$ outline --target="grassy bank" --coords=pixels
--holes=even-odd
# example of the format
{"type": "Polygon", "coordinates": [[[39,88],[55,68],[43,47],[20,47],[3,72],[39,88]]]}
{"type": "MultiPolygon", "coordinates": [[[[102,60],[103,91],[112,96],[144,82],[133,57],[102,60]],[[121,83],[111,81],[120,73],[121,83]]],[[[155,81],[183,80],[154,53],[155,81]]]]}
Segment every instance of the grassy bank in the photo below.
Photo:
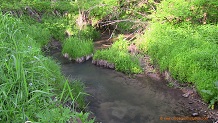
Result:
{"type": "Polygon", "coordinates": [[[217,62],[218,60],[217,39],[218,31],[217,33],[218,27],[215,25],[205,25],[194,27],[187,25],[174,26],[167,24],[162,24],[156,23],[151,25],[150,30],[145,33],[144,38],[145,42],[144,49],[151,57],[154,63],[158,64],[161,71],[168,70],[174,78],[182,82],[189,82],[194,83],[199,93],[200,93],[204,100],[209,101],[213,101],[217,100],[218,96],[217,90],[218,70],[218,66],[217,62]]]}
{"type": "Polygon", "coordinates": [[[94,55],[93,59],[96,60],[105,60],[109,62],[109,63],[113,63],[115,65],[115,69],[118,71],[119,71],[123,72],[127,74],[137,74],[142,72],[142,68],[140,67],[140,63],[137,57],[134,55],[129,54],[128,51],[129,42],[126,40],[121,36],[120,36],[118,40],[115,42],[114,43],[109,49],[97,50],[94,55]]]}
{"type": "MultiPolygon", "coordinates": [[[[205,101],[213,105],[218,101],[218,82],[218,71],[217,67],[218,53],[217,47],[218,43],[218,22],[217,18],[218,14],[218,4],[216,0],[205,1],[203,0],[187,1],[179,0],[169,0],[157,1],[155,0],[143,1],[98,0],[62,1],[57,0],[56,2],[46,1],[14,0],[10,1],[0,0],[3,13],[9,12],[12,15],[21,19],[22,21],[1,14],[1,47],[1,71],[2,79],[1,87],[9,90],[2,89],[1,93],[4,98],[0,105],[5,106],[6,99],[10,101],[4,111],[7,117],[4,120],[11,117],[12,114],[16,114],[23,115],[21,119],[32,113],[24,114],[27,110],[22,107],[29,107],[31,101],[35,101],[40,100],[42,95],[43,101],[39,101],[40,106],[44,100],[46,108],[48,101],[56,91],[63,92],[62,99],[67,88],[68,84],[62,83],[70,83],[61,75],[58,65],[49,58],[43,56],[40,48],[48,43],[51,37],[62,42],[63,46],[63,53],[67,53],[73,58],[77,58],[89,54],[93,52],[93,46],[92,41],[99,35],[92,26],[96,26],[103,31],[109,30],[113,33],[136,32],[141,32],[145,30],[140,42],[139,49],[150,56],[154,64],[158,65],[161,71],[169,71],[173,77],[181,82],[193,83],[199,93],[205,101]],[[31,82],[36,80],[37,86],[36,91],[32,90],[31,82]],[[20,106],[21,102],[17,100],[23,97],[27,104],[20,106]],[[19,110],[14,111],[7,109],[13,105],[18,107],[19,110]],[[5,82],[12,82],[17,86],[11,86],[5,82]],[[150,24],[147,28],[146,20],[149,20],[150,24]],[[12,90],[16,90],[11,93],[12,90]]],[[[121,39],[114,43],[111,48],[104,50],[97,50],[94,56],[94,60],[106,60],[111,63],[115,64],[115,69],[127,73],[138,73],[142,72],[137,58],[128,54],[128,48],[129,42],[121,39]]],[[[31,116],[30,119],[37,120],[37,115],[31,116]]],[[[33,109],[36,112],[41,110],[33,109]]],[[[76,91],[74,96],[78,94],[76,91]]]]}
{"type": "Polygon", "coordinates": [[[213,1],[207,2],[198,0],[196,1],[184,1],[186,2],[166,0],[157,4],[157,8],[155,12],[151,16],[153,19],[149,27],[145,32],[141,42],[140,49],[150,56],[154,64],[158,65],[161,71],[169,71],[174,79],[184,82],[192,83],[196,87],[197,91],[202,97],[205,101],[213,105],[218,101],[218,92],[217,88],[218,80],[218,31],[217,19],[215,19],[218,14],[215,10],[218,8],[218,4],[212,0],[213,1]]]}
{"type": "Polygon", "coordinates": [[[47,29],[33,27],[28,24],[24,23],[20,20],[12,17],[8,15],[3,15],[0,12],[0,45],[1,55],[0,66],[1,80],[0,87],[1,85],[0,94],[1,98],[0,103],[1,110],[0,112],[1,122],[7,122],[5,121],[16,122],[24,122],[27,120],[34,122],[65,122],[71,120],[81,119],[84,122],[89,122],[85,117],[86,114],[77,113],[74,106],[72,105],[71,109],[62,105],[68,100],[74,104],[77,100],[82,109],[85,105],[83,99],[83,86],[75,83],[79,82],[70,82],[61,74],[60,70],[60,66],[50,58],[44,56],[41,50],[41,46],[45,44],[46,40],[50,38],[49,31],[45,30],[47,29]],[[82,87],[79,89],[77,88],[82,87]]]}
{"type": "MultiPolygon", "coordinates": [[[[0,1],[2,12],[6,15],[0,14],[0,27],[1,31],[0,36],[0,46],[1,54],[0,67],[1,80],[0,85],[1,89],[0,94],[0,112],[1,122],[23,122],[27,121],[36,122],[65,122],[69,121],[74,122],[80,122],[90,123],[95,121],[93,120],[88,120],[89,113],[77,112],[75,108],[83,110],[85,106],[84,99],[84,86],[78,81],[69,81],[61,74],[59,65],[49,57],[45,57],[41,49],[44,46],[49,42],[50,38],[53,38],[62,42],[63,44],[63,52],[69,53],[71,56],[76,58],[93,52],[93,47],[92,40],[98,36],[98,33],[90,26],[90,23],[78,25],[78,19],[81,16],[78,10],[86,10],[98,4],[100,4],[88,11],[91,16],[93,21],[92,25],[96,24],[98,20],[113,12],[113,7],[117,5],[117,1],[90,1],[92,2],[82,1],[77,2],[69,1],[58,1],[54,2],[48,1],[13,0],[11,1],[0,1]],[[69,108],[63,105],[70,102],[71,104],[69,108]],[[101,5],[106,7],[101,7],[101,5]]],[[[132,57],[128,56],[126,52],[122,52],[120,56],[128,60],[118,60],[125,65],[116,69],[129,72],[131,70],[122,68],[131,61],[135,61],[132,69],[135,72],[142,71],[135,65],[139,64],[132,57]]]]}

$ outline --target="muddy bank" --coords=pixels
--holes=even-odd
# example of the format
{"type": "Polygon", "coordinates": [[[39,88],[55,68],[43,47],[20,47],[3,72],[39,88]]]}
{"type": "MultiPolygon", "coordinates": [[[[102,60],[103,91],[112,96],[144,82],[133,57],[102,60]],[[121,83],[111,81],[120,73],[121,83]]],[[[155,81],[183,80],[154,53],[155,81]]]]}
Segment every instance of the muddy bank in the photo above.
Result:
{"type": "Polygon", "coordinates": [[[162,72],[159,71],[158,67],[151,64],[149,56],[145,56],[147,57],[144,57],[145,69],[144,67],[145,72],[144,72],[145,74],[153,79],[158,80],[162,79],[166,80],[166,85],[167,85],[171,88],[173,88],[179,91],[182,91],[182,95],[181,95],[183,99],[187,99],[187,102],[184,103],[184,106],[192,112],[196,112],[192,114],[195,115],[197,115],[202,114],[202,115],[207,117],[213,121],[215,122],[216,120],[218,123],[218,107],[216,107],[213,110],[208,108],[209,106],[209,104],[205,103],[199,95],[194,87],[195,86],[189,83],[180,83],[171,76],[170,72],[166,71],[162,72]]]}
{"type": "Polygon", "coordinates": [[[92,64],[96,65],[97,66],[106,68],[111,69],[115,69],[115,65],[114,64],[109,62],[105,60],[92,60],[92,64]]]}
{"type": "Polygon", "coordinates": [[[84,56],[74,59],[69,56],[70,55],[66,53],[64,54],[63,55],[63,56],[71,61],[73,60],[74,61],[79,63],[83,63],[83,62],[87,61],[93,57],[93,54],[88,55],[84,56]]]}

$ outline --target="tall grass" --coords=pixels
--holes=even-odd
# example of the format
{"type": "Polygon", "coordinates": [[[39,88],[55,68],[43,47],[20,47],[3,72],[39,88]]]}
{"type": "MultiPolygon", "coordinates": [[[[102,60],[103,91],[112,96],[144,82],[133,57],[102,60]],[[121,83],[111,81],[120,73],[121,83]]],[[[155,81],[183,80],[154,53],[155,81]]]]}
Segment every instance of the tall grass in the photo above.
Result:
{"type": "MultiPolygon", "coordinates": [[[[0,75],[0,98],[1,96],[0,105],[0,122],[24,122],[27,120],[34,122],[64,122],[68,121],[71,117],[75,118],[75,119],[79,117],[79,113],[73,112],[67,108],[61,106],[61,101],[62,103],[66,102],[62,99],[67,99],[67,95],[71,95],[68,101],[71,100],[72,103],[75,103],[76,99],[79,99],[81,94],[82,88],[79,91],[77,87],[70,84],[63,76],[60,71],[60,66],[50,58],[43,56],[40,46],[45,43],[40,43],[41,38],[39,37],[39,33],[37,28],[31,28],[26,24],[23,23],[19,20],[9,16],[10,15],[4,15],[0,14],[0,75]],[[59,94],[64,91],[66,82],[68,86],[68,90],[65,94],[64,97],[59,94]],[[50,120],[49,117],[52,113],[52,116],[60,116],[58,117],[52,117],[50,120]],[[61,100],[55,101],[55,97],[61,100]],[[31,30],[30,34],[27,30],[31,30]]],[[[89,122],[86,118],[83,122],[89,122]]],[[[45,31],[40,31],[43,33],[45,31]]],[[[47,35],[48,37],[51,35],[47,35]]]]}

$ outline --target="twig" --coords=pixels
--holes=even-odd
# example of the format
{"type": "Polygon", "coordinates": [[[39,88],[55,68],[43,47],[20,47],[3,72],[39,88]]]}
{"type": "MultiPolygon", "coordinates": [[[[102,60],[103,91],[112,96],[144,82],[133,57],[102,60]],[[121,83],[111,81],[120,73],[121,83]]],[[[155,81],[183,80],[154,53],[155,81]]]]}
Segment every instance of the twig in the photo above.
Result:
{"type": "MultiPolygon", "coordinates": [[[[132,35],[133,35],[139,31],[140,30],[137,30],[132,33],[127,37],[124,39],[126,40],[132,35]]],[[[134,35],[130,40],[129,38],[129,41],[133,40],[135,37],[134,35]]]]}
{"type": "Polygon", "coordinates": [[[128,22],[139,23],[145,23],[147,22],[137,21],[127,19],[125,20],[116,20],[110,21],[100,22],[98,23],[103,23],[102,27],[105,26],[111,25],[115,23],[123,22],[127,22],[130,21],[128,22]]]}
{"type": "Polygon", "coordinates": [[[116,25],[110,36],[107,40],[108,42],[113,36],[114,32],[117,28],[117,25],[116,25]]]}

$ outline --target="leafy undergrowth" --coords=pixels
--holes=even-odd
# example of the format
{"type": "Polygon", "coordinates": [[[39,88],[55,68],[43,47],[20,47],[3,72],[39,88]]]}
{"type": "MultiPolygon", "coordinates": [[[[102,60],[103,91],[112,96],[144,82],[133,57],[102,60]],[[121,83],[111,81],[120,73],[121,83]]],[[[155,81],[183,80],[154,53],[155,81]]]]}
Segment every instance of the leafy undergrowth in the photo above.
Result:
{"type": "Polygon", "coordinates": [[[94,60],[105,60],[109,62],[109,63],[113,63],[115,65],[115,69],[118,71],[120,71],[129,74],[137,74],[142,72],[142,67],[141,69],[140,64],[138,58],[129,54],[127,48],[128,50],[128,45],[129,45],[128,41],[124,40],[124,39],[121,35],[119,38],[109,49],[99,50],[96,51],[93,57],[94,60]]]}
{"type": "Polygon", "coordinates": [[[188,1],[180,1],[166,0],[156,4],[156,12],[152,13],[150,17],[151,17],[153,21],[150,25],[150,29],[146,30],[142,42],[140,42],[140,49],[144,52],[150,55],[154,63],[159,65],[161,71],[169,70],[173,77],[181,82],[189,82],[194,84],[198,92],[206,102],[208,102],[213,106],[218,100],[218,44],[218,32],[217,17],[218,13],[217,9],[218,5],[216,0],[206,1],[202,0],[188,1]]]}
{"type": "Polygon", "coordinates": [[[67,107],[63,107],[62,104],[69,100],[73,104],[78,100],[80,108],[86,107],[82,101],[84,97],[82,93],[83,91],[83,85],[78,89],[79,84],[70,84],[75,82],[70,82],[64,78],[60,71],[60,66],[50,58],[43,56],[43,53],[41,51],[41,47],[49,37],[50,36],[48,31],[41,28],[31,27],[30,25],[22,23],[19,19],[16,19],[8,15],[2,15],[0,12],[0,31],[1,29],[0,38],[0,76],[0,98],[1,96],[0,105],[0,112],[1,122],[24,122],[28,120],[32,122],[66,122],[70,120],[74,120],[79,119],[83,122],[94,122],[92,121],[88,121],[86,117],[87,113],[83,114],[76,112],[74,107],[71,107],[72,111],[67,107]],[[40,38],[40,32],[44,33],[40,38]],[[42,37],[46,37],[41,43],[42,37]]]}
{"type": "Polygon", "coordinates": [[[218,25],[203,25],[195,26],[188,24],[170,25],[172,24],[160,24],[159,22],[151,24],[150,29],[145,32],[144,37],[144,42],[141,48],[143,50],[149,54],[154,62],[158,64],[162,72],[163,70],[169,70],[171,74],[174,78],[179,80],[182,82],[192,82],[196,86],[197,90],[203,98],[204,100],[213,104],[218,101],[218,88],[217,84],[218,80],[218,35],[218,25]]]}

